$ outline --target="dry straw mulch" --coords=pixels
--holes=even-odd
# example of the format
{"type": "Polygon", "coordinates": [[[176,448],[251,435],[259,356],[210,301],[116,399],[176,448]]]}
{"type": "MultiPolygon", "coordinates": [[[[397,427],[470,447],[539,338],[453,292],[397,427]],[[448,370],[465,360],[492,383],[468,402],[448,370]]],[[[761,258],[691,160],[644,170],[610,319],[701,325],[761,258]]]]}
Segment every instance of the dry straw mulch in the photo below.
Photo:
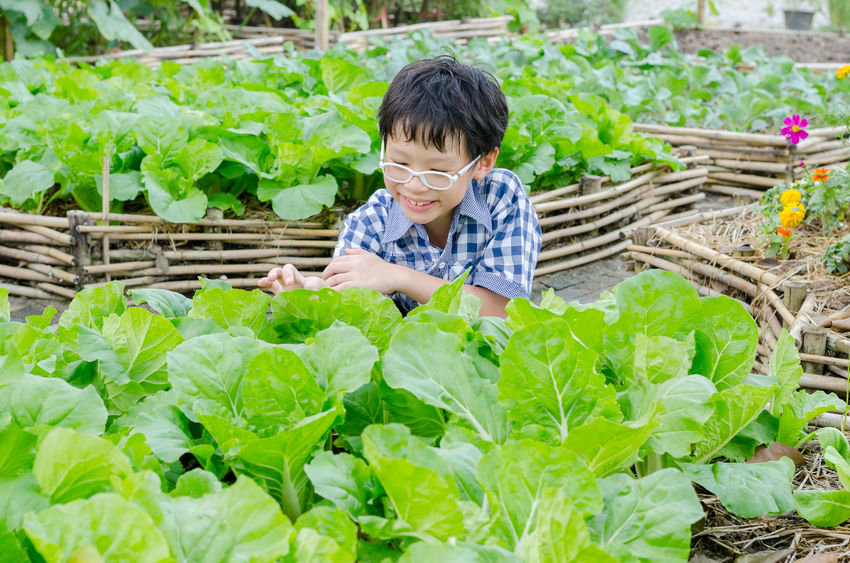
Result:
{"type": "MultiPolygon", "coordinates": [[[[692,543],[692,562],[757,562],[783,563],[804,560],[808,557],[827,553],[837,556],[839,561],[850,561],[850,522],[831,528],[818,528],[807,522],[794,511],[777,516],[766,516],[748,519],[742,518],[728,512],[714,495],[704,493],[698,495],[705,511],[705,518],[702,529],[694,531],[692,543]]],[[[819,447],[814,443],[808,443],[801,448],[806,462],[804,466],[798,468],[793,481],[794,489],[841,489],[836,472],[824,463],[819,447]]]]}

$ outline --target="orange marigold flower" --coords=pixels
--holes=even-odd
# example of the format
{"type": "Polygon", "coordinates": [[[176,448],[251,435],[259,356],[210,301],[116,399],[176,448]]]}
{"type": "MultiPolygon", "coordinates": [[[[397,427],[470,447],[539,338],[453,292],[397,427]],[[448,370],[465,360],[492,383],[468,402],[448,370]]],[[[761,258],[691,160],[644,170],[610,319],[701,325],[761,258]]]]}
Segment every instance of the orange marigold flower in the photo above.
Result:
{"type": "Polygon", "coordinates": [[[830,170],[827,168],[816,168],[812,176],[812,182],[825,182],[829,180],[830,176],[830,170]]]}
{"type": "Polygon", "coordinates": [[[781,203],[786,206],[796,203],[800,202],[801,198],[801,192],[794,188],[783,191],[780,197],[781,203]]]}
{"type": "Polygon", "coordinates": [[[776,230],[778,234],[784,237],[790,237],[792,233],[791,229],[784,227],[780,227],[776,230]]]}
{"type": "Polygon", "coordinates": [[[838,79],[842,79],[846,77],[850,72],[850,65],[842,65],[838,70],[836,75],[838,79]]]}

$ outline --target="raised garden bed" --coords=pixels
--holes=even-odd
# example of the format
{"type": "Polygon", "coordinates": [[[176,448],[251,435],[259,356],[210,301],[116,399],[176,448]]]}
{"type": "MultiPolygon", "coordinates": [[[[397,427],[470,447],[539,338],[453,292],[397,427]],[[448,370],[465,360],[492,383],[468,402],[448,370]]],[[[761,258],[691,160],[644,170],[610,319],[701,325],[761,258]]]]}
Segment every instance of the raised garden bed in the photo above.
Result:
{"type": "MultiPolygon", "coordinates": [[[[847,395],[847,384],[850,349],[850,331],[844,320],[850,315],[850,289],[846,276],[827,275],[818,261],[819,252],[799,247],[794,260],[765,259],[759,248],[757,225],[759,218],[751,205],[726,211],[723,217],[706,217],[699,225],[687,220],[642,228],[635,235],[635,244],[628,247],[626,257],[634,261],[637,269],[652,267],[679,273],[687,278],[702,295],[725,295],[738,299],[759,323],[760,340],[755,370],[767,374],[767,359],[775,348],[777,339],[783,330],[789,331],[801,352],[804,373],[800,381],[801,387],[832,392],[843,398],[847,395]]],[[[841,416],[825,414],[817,420],[824,425],[839,424],[841,416]]],[[[811,245],[824,245],[827,240],[841,237],[843,230],[830,237],[811,238],[811,245]]]]}

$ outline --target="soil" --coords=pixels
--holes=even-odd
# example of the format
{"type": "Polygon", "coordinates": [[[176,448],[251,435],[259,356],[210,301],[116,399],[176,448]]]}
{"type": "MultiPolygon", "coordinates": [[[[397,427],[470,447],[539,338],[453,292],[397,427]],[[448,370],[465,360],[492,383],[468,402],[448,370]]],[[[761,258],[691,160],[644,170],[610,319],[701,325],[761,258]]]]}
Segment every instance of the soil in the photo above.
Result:
{"type": "Polygon", "coordinates": [[[843,33],[804,32],[800,31],[779,30],[709,29],[676,31],[678,50],[687,53],[696,53],[703,48],[722,53],[735,44],[744,48],[754,46],[762,46],[770,57],[784,55],[799,63],[828,62],[850,64],[850,37],[843,33]]]}

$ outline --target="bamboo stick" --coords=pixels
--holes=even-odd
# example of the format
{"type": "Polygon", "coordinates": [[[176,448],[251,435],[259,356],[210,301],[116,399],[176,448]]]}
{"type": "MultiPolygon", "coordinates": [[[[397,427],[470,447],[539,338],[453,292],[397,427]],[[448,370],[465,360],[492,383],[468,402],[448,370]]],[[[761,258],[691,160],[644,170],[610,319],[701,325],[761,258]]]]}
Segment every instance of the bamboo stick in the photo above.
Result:
{"type": "Polygon", "coordinates": [[[543,233],[542,238],[543,243],[557,239],[593,231],[634,215],[658,201],[656,198],[652,198],[639,201],[632,205],[592,222],[543,233]]]}
{"type": "Polygon", "coordinates": [[[603,249],[597,252],[576,258],[563,262],[542,267],[538,267],[535,271],[535,276],[543,275],[572,268],[612,256],[619,253],[632,243],[631,239],[627,239],[617,244],[603,249]]]}
{"type": "Polygon", "coordinates": [[[76,261],[75,257],[68,253],[66,253],[54,247],[39,245],[23,245],[23,249],[33,253],[42,254],[55,259],[67,265],[74,266],[76,265],[76,261]]]}
{"type": "Polygon", "coordinates": [[[42,235],[29,232],[25,232],[16,230],[0,229],[0,242],[12,242],[29,243],[43,245],[53,245],[57,244],[55,240],[42,235]]]}
{"type": "Polygon", "coordinates": [[[809,293],[804,300],[796,316],[790,326],[789,334],[794,340],[799,350],[802,345],[801,334],[803,327],[807,324],[813,324],[811,320],[810,315],[813,311],[816,305],[816,297],[814,293],[809,293]]]}
{"type": "Polygon", "coordinates": [[[659,186],[663,184],[668,184],[696,178],[704,177],[708,175],[707,169],[704,167],[698,167],[684,170],[677,172],[672,172],[660,175],[654,178],[653,183],[659,186]]]}
{"type": "Polygon", "coordinates": [[[724,209],[720,210],[703,212],[689,217],[658,223],[654,226],[667,228],[675,226],[682,226],[700,222],[706,222],[739,214],[743,214],[753,208],[754,204],[749,205],[724,209]]]}
{"type": "Polygon", "coordinates": [[[813,363],[818,363],[846,368],[850,365],[850,360],[846,359],[840,358],[802,353],[800,353],[800,360],[813,363]]]}
{"type": "Polygon", "coordinates": [[[827,347],[832,350],[838,352],[845,354],[850,355],[850,339],[839,335],[831,331],[827,332],[827,347]]]}
{"type": "Polygon", "coordinates": [[[118,225],[80,225],[78,228],[79,232],[84,233],[98,233],[102,234],[107,233],[150,233],[154,232],[154,226],[140,226],[118,225]]]}
{"type": "MultiPolygon", "coordinates": [[[[655,228],[656,235],[670,244],[688,251],[713,263],[717,263],[737,273],[744,275],[773,287],[777,286],[781,281],[780,277],[776,275],[695,242],[687,239],[657,224],[655,228]]],[[[794,321],[790,319],[789,325],[794,321]]]]}
{"type": "Polygon", "coordinates": [[[818,322],[819,325],[828,329],[835,320],[841,320],[845,319],[850,318],[850,305],[847,305],[841,310],[834,312],[818,322]]]}
{"type": "MultiPolygon", "coordinates": [[[[102,226],[109,226],[109,213],[110,195],[109,191],[110,169],[110,158],[104,155],[102,165],[102,226]]],[[[102,248],[102,258],[104,265],[110,265],[110,239],[108,233],[104,233],[101,240],[102,248]]],[[[107,282],[112,281],[108,270],[105,274],[105,278],[107,282]]]]}
{"type": "Polygon", "coordinates": [[[659,125],[640,123],[634,123],[634,131],[658,134],[685,134],[704,138],[712,140],[717,140],[729,142],[737,142],[759,146],[768,146],[787,147],[788,143],[784,136],[752,133],[745,133],[699,128],[674,127],[659,125]]]}
{"type": "Polygon", "coordinates": [[[5,283],[0,283],[0,288],[8,290],[10,295],[13,295],[37,299],[53,299],[53,295],[43,290],[31,287],[5,283]]]}
{"type": "Polygon", "coordinates": [[[74,240],[71,235],[59,232],[44,226],[40,226],[20,225],[21,228],[27,231],[41,235],[58,243],[65,246],[71,246],[74,244],[74,240]]]}
{"type": "Polygon", "coordinates": [[[297,267],[299,266],[308,267],[325,267],[331,262],[332,257],[280,257],[268,259],[268,262],[279,265],[282,264],[292,264],[297,267]]]}
{"type": "Polygon", "coordinates": [[[843,431],[846,429],[850,429],[850,420],[847,420],[844,416],[830,413],[823,413],[811,421],[810,424],[819,427],[832,427],[843,431]]]}
{"type": "Polygon", "coordinates": [[[535,193],[529,196],[529,201],[534,205],[547,201],[578,192],[580,188],[580,184],[576,183],[567,186],[544,192],[535,193]]]}
{"type": "Polygon", "coordinates": [[[0,246],[0,256],[24,262],[34,262],[46,264],[61,264],[62,262],[52,257],[41,254],[20,249],[3,246],[0,246]]]}
{"type": "Polygon", "coordinates": [[[595,193],[559,201],[548,201],[535,206],[536,211],[540,213],[588,204],[610,198],[631,190],[649,182],[653,178],[658,175],[658,171],[651,171],[612,187],[595,193]]]}
{"type": "Polygon", "coordinates": [[[659,247],[654,247],[639,245],[632,245],[627,248],[627,250],[650,255],[653,256],[665,256],[677,258],[686,258],[690,257],[690,254],[684,251],[659,247]]]}
{"type": "Polygon", "coordinates": [[[674,208],[694,203],[701,200],[705,199],[705,194],[701,192],[681,198],[669,199],[650,206],[646,209],[650,212],[674,208]]]}
{"type": "Polygon", "coordinates": [[[798,385],[803,388],[820,390],[835,393],[842,397],[846,394],[846,382],[839,378],[831,376],[804,373],[801,377],[798,385]]]}
{"type": "MultiPolygon", "coordinates": [[[[275,221],[253,220],[234,220],[228,219],[212,220],[203,218],[190,224],[192,225],[203,226],[216,226],[224,228],[229,227],[239,227],[250,228],[257,227],[264,228],[297,227],[308,229],[315,228],[319,229],[324,227],[324,223],[317,221],[275,221]]],[[[164,225],[168,222],[157,216],[133,214],[119,214],[115,213],[110,215],[111,220],[124,223],[143,223],[164,225]]],[[[102,217],[100,213],[90,212],[86,214],[88,220],[98,220],[102,217]]]]}
{"type": "MultiPolygon", "coordinates": [[[[121,282],[126,288],[143,286],[159,282],[165,279],[161,276],[141,276],[134,278],[126,278],[121,280],[121,282]]],[[[109,283],[104,281],[105,282],[97,282],[85,284],[83,288],[101,287],[109,283]]]]}
{"type": "Polygon", "coordinates": [[[647,185],[626,193],[603,204],[578,210],[571,211],[564,214],[546,216],[539,219],[540,228],[580,220],[601,215],[619,207],[626,203],[630,203],[641,198],[641,197],[652,190],[651,186],[647,185]]]}
{"type": "Polygon", "coordinates": [[[155,261],[151,260],[152,261],[142,261],[122,262],[98,265],[91,265],[83,267],[83,275],[92,275],[108,273],[129,272],[151,267],[155,265],[155,261]]]}
{"type": "Polygon", "coordinates": [[[69,288],[64,287],[57,285],[45,282],[39,282],[41,283],[36,283],[36,287],[55,294],[67,299],[73,299],[76,295],[75,291],[69,288]]]}
{"type": "MultiPolygon", "coordinates": [[[[212,275],[247,272],[267,272],[278,265],[273,263],[253,263],[249,264],[220,264],[198,265],[170,266],[167,272],[169,276],[184,275],[212,275]]],[[[138,269],[135,273],[141,276],[154,275],[163,273],[156,268],[138,269]]]]}
{"type": "Polygon", "coordinates": [[[265,244],[273,244],[277,246],[298,247],[333,248],[338,244],[336,240],[283,239],[276,237],[251,233],[130,233],[110,235],[113,240],[169,241],[217,241],[228,242],[247,241],[265,244]]]}
{"type": "Polygon", "coordinates": [[[719,180],[726,181],[734,181],[746,184],[770,188],[778,184],[784,183],[785,179],[767,177],[748,174],[725,172],[709,172],[709,177],[719,180]]]}
{"type": "Polygon", "coordinates": [[[775,163],[769,162],[762,162],[746,161],[722,159],[715,159],[714,163],[716,166],[728,168],[736,170],[745,170],[767,172],[782,174],[787,173],[788,169],[788,164],[775,163]]]}
{"type": "Polygon", "coordinates": [[[30,263],[26,265],[28,268],[52,278],[58,279],[70,284],[75,285],[79,279],[75,275],[58,268],[43,264],[35,263],[30,263]]]}
{"type": "MultiPolygon", "coordinates": [[[[177,280],[179,281],[159,282],[151,284],[147,287],[161,289],[166,289],[178,292],[184,292],[193,291],[201,288],[201,283],[197,280],[177,280]]],[[[242,288],[265,289],[257,286],[258,278],[229,278],[225,281],[235,288],[242,288]]],[[[313,272],[305,271],[301,273],[306,276],[319,276],[321,272],[313,272]]]]}
{"type": "Polygon", "coordinates": [[[709,184],[705,184],[702,189],[704,192],[715,193],[736,197],[743,197],[758,200],[764,195],[764,191],[754,190],[746,188],[709,184]]]}
{"type": "Polygon", "coordinates": [[[0,276],[20,280],[44,282],[52,282],[54,279],[46,275],[27,268],[13,267],[0,264],[0,276]]]}
{"type": "MultiPolygon", "coordinates": [[[[565,246],[541,251],[538,257],[538,263],[591,249],[612,242],[622,239],[637,228],[643,226],[649,225],[654,220],[653,216],[648,216],[622,229],[613,231],[609,233],[589,239],[587,239],[565,246]]],[[[663,212],[659,215],[663,216],[663,212]]]]}
{"type": "MultiPolygon", "coordinates": [[[[681,181],[665,185],[658,185],[654,186],[651,193],[655,196],[667,195],[669,194],[683,192],[691,188],[700,186],[704,183],[707,176],[704,174],[694,178],[681,181]]],[[[700,170],[705,170],[705,168],[700,170]]]]}
{"type": "Polygon", "coordinates": [[[54,217],[38,215],[31,215],[19,212],[6,208],[0,208],[0,224],[28,225],[33,226],[41,226],[53,228],[69,228],[68,222],[66,218],[54,217]]]}

